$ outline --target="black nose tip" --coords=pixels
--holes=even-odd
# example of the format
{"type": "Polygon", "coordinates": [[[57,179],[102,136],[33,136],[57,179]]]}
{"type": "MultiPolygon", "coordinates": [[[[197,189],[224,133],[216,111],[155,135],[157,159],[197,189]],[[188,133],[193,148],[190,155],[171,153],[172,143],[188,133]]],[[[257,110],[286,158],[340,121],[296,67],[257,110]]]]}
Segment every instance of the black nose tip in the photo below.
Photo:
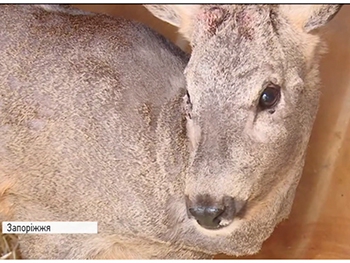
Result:
{"type": "Polygon", "coordinates": [[[210,206],[198,206],[196,207],[189,208],[189,210],[190,214],[194,217],[201,226],[208,229],[215,229],[219,228],[220,221],[221,221],[219,217],[224,213],[224,209],[220,209],[216,207],[210,206]]]}
{"type": "Polygon", "coordinates": [[[238,201],[233,198],[229,196],[225,196],[219,200],[212,198],[209,194],[195,196],[192,200],[189,196],[186,196],[186,205],[188,209],[188,214],[190,218],[194,218],[203,228],[210,229],[217,229],[225,227],[229,225],[233,221],[235,217],[240,216],[244,213],[245,202],[238,200],[238,201]]]}

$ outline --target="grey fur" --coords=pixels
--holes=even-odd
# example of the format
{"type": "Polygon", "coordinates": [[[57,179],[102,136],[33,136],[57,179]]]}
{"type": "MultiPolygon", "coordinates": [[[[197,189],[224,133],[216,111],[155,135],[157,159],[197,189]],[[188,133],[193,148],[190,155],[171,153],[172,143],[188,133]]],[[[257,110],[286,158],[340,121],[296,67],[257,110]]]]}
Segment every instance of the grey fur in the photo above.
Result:
{"type": "Polygon", "coordinates": [[[207,258],[219,253],[241,255],[256,253],[277,224],[288,216],[303,166],[306,149],[318,104],[318,60],[321,44],[317,36],[310,36],[290,21],[287,11],[277,6],[234,5],[209,6],[200,7],[198,13],[192,17],[176,16],[191,22],[186,31],[193,46],[193,52],[187,68],[187,56],[159,35],[139,24],[101,15],[73,15],[56,12],[48,12],[35,6],[0,6],[0,84],[0,220],[37,221],[99,221],[99,235],[20,235],[20,246],[24,258],[207,258]],[[246,206],[244,215],[225,228],[213,231],[204,231],[186,212],[185,197],[194,200],[199,194],[207,194],[218,200],[224,196],[231,196],[246,206]],[[257,101],[267,80],[282,86],[282,97],[273,114],[257,110],[257,101]]]}

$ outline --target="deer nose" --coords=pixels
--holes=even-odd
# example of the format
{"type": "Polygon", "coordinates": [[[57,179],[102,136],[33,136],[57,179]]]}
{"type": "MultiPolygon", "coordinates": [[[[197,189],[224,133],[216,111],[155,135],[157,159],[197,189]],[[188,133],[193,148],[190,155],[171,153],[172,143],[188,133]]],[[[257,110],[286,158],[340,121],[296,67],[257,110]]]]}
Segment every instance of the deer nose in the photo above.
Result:
{"type": "Polygon", "coordinates": [[[221,219],[220,220],[220,215],[222,215],[223,214],[225,210],[214,206],[197,206],[195,207],[189,208],[189,211],[191,215],[195,218],[198,223],[198,224],[207,229],[215,229],[219,228],[221,219]]]}
{"type": "Polygon", "coordinates": [[[208,229],[218,229],[227,226],[244,210],[241,209],[245,206],[245,202],[237,200],[229,196],[225,196],[219,201],[213,198],[210,195],[206,194],[204,195],[199,195],[194,198],[194,200],[186,196],[186,203],[188,214],[188,216],[194,218],[201,227],[208,229]]]}

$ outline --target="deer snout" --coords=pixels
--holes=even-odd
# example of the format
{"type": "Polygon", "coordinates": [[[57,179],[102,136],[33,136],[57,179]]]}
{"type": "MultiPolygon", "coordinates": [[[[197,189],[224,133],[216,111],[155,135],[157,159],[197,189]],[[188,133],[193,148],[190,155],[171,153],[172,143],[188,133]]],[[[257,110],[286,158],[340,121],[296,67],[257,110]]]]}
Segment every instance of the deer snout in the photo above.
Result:
{"type": "Polygon", "coordinates": [[[209,195],[200,195],[196,197],[193,203],[187,196],[186,203],[189,217],[194,218],[201,227],[208,229],[219,229],[229,225],[234,219],[238,213],[237,205],[234,198],[225,196],[218,202],[209,195]]]}
{"type": "Polygon", "coordinates": [[[194,207],[189,209],[190,214],[194,217],[201,226],[208,229],[215,229],[219,228],[220,219],[219,217],[224,211],[224,209],[221,209],[217,207],[211,206],[196,206],[194,207]]]}

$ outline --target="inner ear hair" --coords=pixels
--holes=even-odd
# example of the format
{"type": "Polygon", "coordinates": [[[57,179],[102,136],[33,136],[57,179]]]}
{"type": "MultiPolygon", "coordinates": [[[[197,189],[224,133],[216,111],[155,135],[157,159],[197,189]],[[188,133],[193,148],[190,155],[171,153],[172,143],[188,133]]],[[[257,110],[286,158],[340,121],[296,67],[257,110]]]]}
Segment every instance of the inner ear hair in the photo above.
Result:
{"type": "Polygon", "coordinates": [[[327,23],[333,19],[340,10],[342,6],[341,4],[335,5],[326,4],[324,5],[285,5],[281,4],[279,8],[282,14],[288,18],[288,20],[292,23],[298,28],[307,33],[308,33],[327,24],[327,23]]]}

